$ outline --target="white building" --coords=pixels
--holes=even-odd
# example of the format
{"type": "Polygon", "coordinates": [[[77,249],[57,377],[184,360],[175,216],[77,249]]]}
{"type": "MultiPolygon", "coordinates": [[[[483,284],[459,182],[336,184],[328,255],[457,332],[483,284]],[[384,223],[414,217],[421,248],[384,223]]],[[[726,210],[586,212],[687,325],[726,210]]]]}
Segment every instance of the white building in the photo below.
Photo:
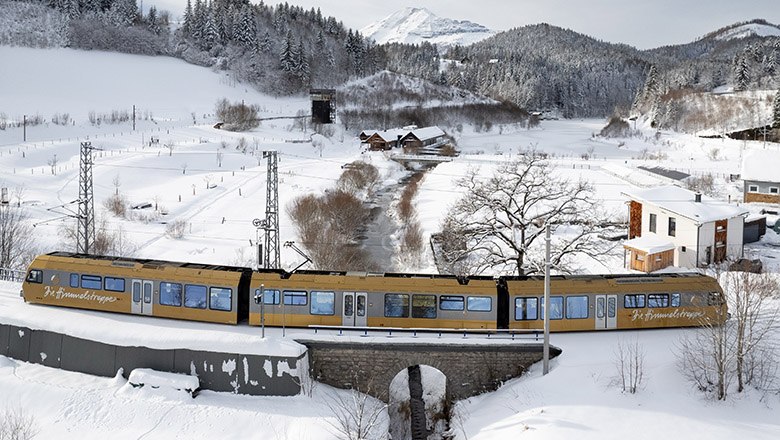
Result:
{"type": "Polygon", "coordinates": [[[629,198],[629,240],[623,243],[630,257],[629,268],[649,272],[671,265],[686,268],[704,267],[730,259],[737,259],[743,257],[743,236],[744,218],[748,211],[736,205],[713,199],[676,186],[665,186],[622,193],[629,198]]]}

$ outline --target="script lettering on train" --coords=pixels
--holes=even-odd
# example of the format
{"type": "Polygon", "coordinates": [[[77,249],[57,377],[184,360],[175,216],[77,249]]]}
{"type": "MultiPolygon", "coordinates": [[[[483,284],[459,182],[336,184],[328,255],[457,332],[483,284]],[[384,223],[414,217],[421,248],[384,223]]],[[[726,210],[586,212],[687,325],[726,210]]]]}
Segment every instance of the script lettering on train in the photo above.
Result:
{"type": "Polygon", "coordinates": [[[700,311],[687,311],[676,309],[671,312],[659,312],[652,309],[644,311],[636,310],[632,310],[631,321],[649,321],[668,318],[675,319],[683,318],[692,320],[702,318],[706,315],[700,311]]]}
{"type": "Polygon", "coordinates": [[[115,297],[97,294],[88,290],[81,293],[68,292],[62,287],[60,287],[56,290],[50,286],[45,286],[44,298],[51,297],[57,300],[65,300],[72,299],[92,302],[96,302],[100,304],[112,303],[118,300],[115,297]]]}

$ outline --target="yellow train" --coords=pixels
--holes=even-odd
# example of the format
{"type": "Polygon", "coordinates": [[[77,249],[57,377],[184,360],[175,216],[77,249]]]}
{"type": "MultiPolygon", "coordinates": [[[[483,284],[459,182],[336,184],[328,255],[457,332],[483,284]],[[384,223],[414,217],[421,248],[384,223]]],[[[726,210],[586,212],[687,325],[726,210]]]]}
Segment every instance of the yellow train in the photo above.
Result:
{"type": "MultiPolygon", "coordinates": [[[[54,252],[35,258],[23,283],[22,294],[26,302],[114,312],[230,324],[245,322],[255,325],[302,327],[312,325],[363,327],[476,329],[542,329],[544,277],[462,277],[431,275],[355,273],[303,271],[289,273],[279,270],[254,271],[249,268],[54,252]]],[[[552,331],[571,331],[698,326],[705,322],[719,323],[727,316],[721,288],[714,278],[698,274],[664,274],[660,275],[613,275],[555,276],[551,277],[550,322],[552,331]]]]}

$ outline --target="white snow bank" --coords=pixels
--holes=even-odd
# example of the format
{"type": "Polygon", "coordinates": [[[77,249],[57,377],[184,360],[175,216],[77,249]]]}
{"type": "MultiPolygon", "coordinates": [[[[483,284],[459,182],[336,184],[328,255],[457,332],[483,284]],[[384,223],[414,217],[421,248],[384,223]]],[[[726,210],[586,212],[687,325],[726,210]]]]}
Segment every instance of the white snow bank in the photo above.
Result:
{"type": "Polygon", "coordinates": [[[129,383],[135,386],[149,386],[154,388],[158,388],[162,387],[191,392],[199,388],[199,379],[194,376],[159,371],[143,368],[138,368],[131,371],[128,380],[129,383]]]}

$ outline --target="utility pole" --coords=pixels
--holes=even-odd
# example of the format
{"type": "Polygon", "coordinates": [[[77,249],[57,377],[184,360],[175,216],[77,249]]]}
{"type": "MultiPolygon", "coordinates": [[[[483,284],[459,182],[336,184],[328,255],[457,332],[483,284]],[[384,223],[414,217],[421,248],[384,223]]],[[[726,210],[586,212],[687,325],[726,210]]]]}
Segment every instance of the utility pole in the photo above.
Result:
{"type": "Polygon", "coordinates": [[[270,269],[278,269],[280,265],[279,217],[278,214],[278,178],[277,155],[277,151],[263,151],[263,158],[268,158],[267,171],[267,184],[265,230],[265,268],[270,269]]]}
{"type": "Polygon", "coordinates": [[[137,106],[133,105],[132,119],[133,125],[133,131],[137,130],[136,129],[136,107],[137,106]]]}
{"type": "Polygon", "coordinates": [[[545,268],[544,291],[544,332],[543,355],[543,375],[549,374],[549,353],[550,309],[550,268],[551,264],[550,259],[550,227],[548,223],[546,226],[545,238],[546,246],[545,268]]]}
{"type": "Polygon", "coordinates": [[[77,225],[77,252],[85,254],[89,253],[94,244],[96,235],[95,231],[94,208],[93,179],[93,175],[92,171],[93,161],[92,153],[93,149],[91,142],[82,142],[80,153],[79,190],[77,225]]]}
{"type": "Polygon", "coordinates": [[[26,115],[23,115],[23,141],[26,142],[26,115]]]}

